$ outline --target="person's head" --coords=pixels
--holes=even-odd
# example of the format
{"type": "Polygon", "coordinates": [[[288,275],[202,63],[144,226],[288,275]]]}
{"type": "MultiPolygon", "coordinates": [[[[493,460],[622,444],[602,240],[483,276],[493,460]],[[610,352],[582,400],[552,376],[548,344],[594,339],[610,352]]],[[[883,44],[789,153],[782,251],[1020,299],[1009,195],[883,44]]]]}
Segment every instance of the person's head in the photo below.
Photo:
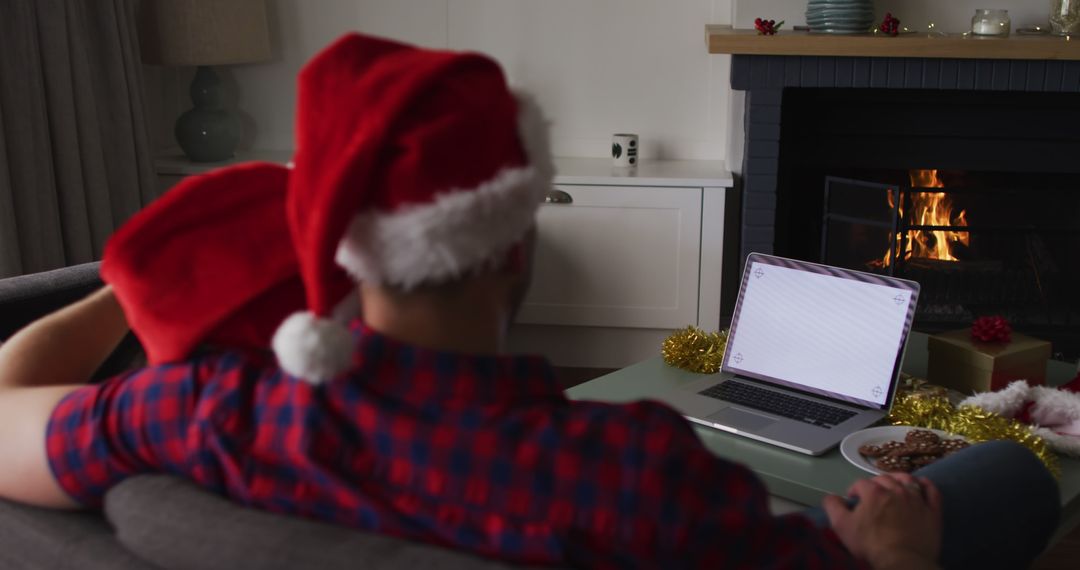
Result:
{"type": "Polygon", "coordinates": [[[531,280],[532,259],[536,236],[535,229],[530,229],[523,238],[503,254],[456,277],[445,281],[422,283],[407,289],[397,286],[359,283],[365,322],[372,328],[401,340],[424,347],[451,351],[490,352],[501,350],[510,326],[525,297],[531,280]]]}

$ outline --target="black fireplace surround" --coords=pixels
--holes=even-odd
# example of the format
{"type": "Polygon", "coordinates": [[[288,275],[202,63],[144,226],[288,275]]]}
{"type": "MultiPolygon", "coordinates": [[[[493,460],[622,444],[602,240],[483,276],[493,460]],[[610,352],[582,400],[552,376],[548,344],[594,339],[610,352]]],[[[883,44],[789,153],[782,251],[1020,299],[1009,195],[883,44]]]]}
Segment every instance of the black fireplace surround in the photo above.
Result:
{"type": "MultiPolygon", "coordinates": [[[[746,92],[746,136],[742,178],[740,262],[755,251],[890,273],[898,268],[868,267],[865,253],[850,259],[824,259],[826,251],[842,251],[848,242],[874,235],[872,244],[852,244],[850,250],[884,252],[893,233],[852,226],[845,232],[823,231],[829,208],[825,204],[826,179],[852,180],[869,188],[910,187],[909,173],[914,170],[938,169],[950,195],[968,210],[973,247],[959,247],[963,263],[901,263],[900,275],[921,281],[924,290],[916,327],[931,332],[962,326],[984,313],[1002,313],[1016,321],[1017,329],[1049,338],[1060,357],[1080,356],[1080,302],[1070,300],[1073,291],[1080,298],[1080,252],[1080,61],[984,60],[734,55],[731,87],[746,92]],[[1006,278],[1017,281],[1015,288],[1000,287],[1000,301],[983,302],[991,289],[970,291],[970,284],[1006,278]],[[979,297],[981,303],[967,303],[966,297],[979,297]],[[990,244],[1002,244],[999,255],[990,244]],[[1011,208],[1007,199],[1020,200],[1011,208]]],[[[871,200],[889,215],[885,192],[871,190],[871,200]]],[[[832,202],[846,194],[834,193],[832,202]]]]}

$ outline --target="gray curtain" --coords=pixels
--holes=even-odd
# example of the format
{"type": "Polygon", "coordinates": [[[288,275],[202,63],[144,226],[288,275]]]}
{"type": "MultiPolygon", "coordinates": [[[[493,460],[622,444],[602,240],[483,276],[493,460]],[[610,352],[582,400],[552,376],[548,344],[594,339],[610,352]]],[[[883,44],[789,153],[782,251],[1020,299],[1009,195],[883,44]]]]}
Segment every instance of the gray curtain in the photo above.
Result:
{"type": "Polygon", "coordinates": [[[0,0],[0,277],[36,272],[99,259],[108,235],[154,196],[154,174],[144,107],[136,19],[137,0],[0,0]]]}

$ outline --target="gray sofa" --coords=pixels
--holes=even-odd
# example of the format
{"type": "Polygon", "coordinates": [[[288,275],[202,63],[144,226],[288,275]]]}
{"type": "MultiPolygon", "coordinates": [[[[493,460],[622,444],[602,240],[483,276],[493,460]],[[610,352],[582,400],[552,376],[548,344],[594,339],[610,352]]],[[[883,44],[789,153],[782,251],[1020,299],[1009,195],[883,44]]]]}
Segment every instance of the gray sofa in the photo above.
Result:
{"type": "MultiPolygon", "coordinates": [[[[94,569],[292,569],[296,568],[343,569],[505,569],[521,567],[481,559],[468,554],[321,523],[248,509],[201,490],[182,479],[164,475],[143,475],[129,479],[108,492],[103,512],[58,512],[30,507],[0,500],[0,568],[94,569]]],[[[0,340],[6,337],[31,320],[81,297],[100,286],[97,264],[87,264],[54,271],[0,280],[0,340]]],[[[134,336],[127,338],[94,377],[107,377],[139,360],[141,351],[134,336]]]]}

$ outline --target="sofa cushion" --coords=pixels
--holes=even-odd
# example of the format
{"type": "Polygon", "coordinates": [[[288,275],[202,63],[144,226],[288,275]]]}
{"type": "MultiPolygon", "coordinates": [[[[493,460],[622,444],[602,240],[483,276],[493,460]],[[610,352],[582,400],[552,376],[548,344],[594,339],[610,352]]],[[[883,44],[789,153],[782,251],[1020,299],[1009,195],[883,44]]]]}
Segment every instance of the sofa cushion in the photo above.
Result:
{"type": "Polygon", "coordinates": [[[133,555],[118,542],[105,519],[96,513],[47,510],[0,500],[0,568],[10,569],[105,570],[152,570],[156,568],[133,555]]]}
{"type": "Polygon", "coordinates": [[[485,560],[468,554],[332,525],[250,509],[204,491],[184,479],[163,475],[142,475],[125,481],[107,493],[105,503],[106,516],[115,528],[119,541],[142,558],[166,569],[233,570],[237,568],[268,569],[318,568],[323,570],[344,569],[469,569],[488,570],[521,568],[503,563],[485,560]]]}

